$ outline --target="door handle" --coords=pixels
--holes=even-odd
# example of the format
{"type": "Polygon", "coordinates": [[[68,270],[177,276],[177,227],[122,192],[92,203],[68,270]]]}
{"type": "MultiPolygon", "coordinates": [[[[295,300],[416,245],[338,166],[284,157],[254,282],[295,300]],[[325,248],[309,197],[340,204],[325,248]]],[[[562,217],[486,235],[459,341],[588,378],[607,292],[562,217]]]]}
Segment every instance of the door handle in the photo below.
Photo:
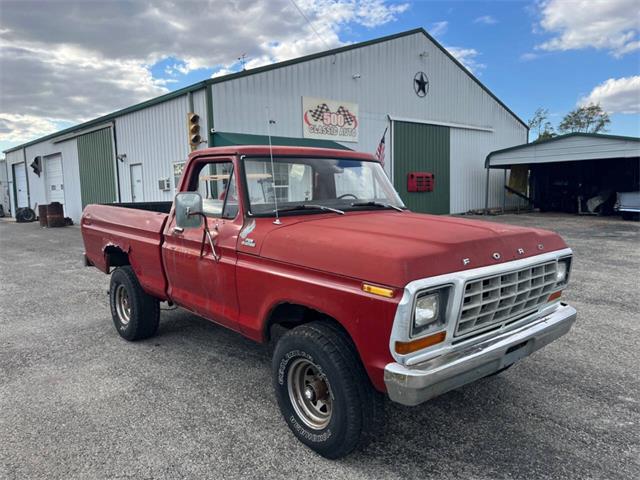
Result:
{"type": "Polygon", "coordinates": [[[184,232],[184,228],[175,226],[173,229],[173,233],[174,235],[183,233],[184,232]]]}

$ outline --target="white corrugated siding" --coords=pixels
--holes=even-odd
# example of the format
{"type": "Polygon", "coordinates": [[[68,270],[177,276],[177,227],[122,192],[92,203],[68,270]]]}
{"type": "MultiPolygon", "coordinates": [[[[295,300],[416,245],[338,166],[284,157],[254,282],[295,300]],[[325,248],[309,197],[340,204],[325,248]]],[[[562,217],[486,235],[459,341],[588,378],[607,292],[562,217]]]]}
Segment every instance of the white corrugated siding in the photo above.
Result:
{"type": "MultiPolygon", "coordinates": [[[[145,201],[169,201],[173,199],[173,190],[161,191],[158,184],[160,179],[169,178],[173,184],[173,163],[185,160],[190,151],[187,138],[186,116],[188,112],[187,94],[178,98],[118,117],[115,121],[117,138],[117,155],[127,154],[124,162],[118,162],[120,181],[121,200],[126,203],[131,201],[130,165],[141,164],[143,180],[145,201]]],[[[194,93],[194,108],[199,115],[202,135],[205,140],[207,128],[206,115],[206,104],[203,91],[194,93]]]]}
{"type": "MultiPolygon", "coordinates": [[[[519,132],[510,132],[507,128],[492,132],[488,132],[451,128],[450,135],[451,168],[450,173],[450,205],[451,213],[463,213],[475,208],[484,208],[485,201],[486,171],[484,167],[484,160],[489,153],[494,150],[494,145],[510,146],[519,141],[519,132]]],[[[502,207],[503,197],[504,174],[503,170],[492,170],[490,174],[490,186],[489,207],[502,207]]],[[[512,207],[519,205],[524,206],[525,202],[512,195],[506,195],[506,207],[512,207]]]]}
{"type": "MultiPolygon", "coordinates": [[[[451,179],[451,212],[459,212],[484,206],[484,160],[489,151],[527,142],[527,129],[421,33],[416,34],[244,77],[212,85],[215,130],[259,134],[267,134],[265,107],[270,107],[270,118],[277,122],[271,129],[272,135],[302,137],[302,96],[311,96],[359,103],[360,137],[357,143],[343,142],[348,148],[373,153],[388,122],[388,116],[419,120],[462,124],[493,129],[493,134],[452,128],[451,179]],[[424,71],[430,79],[429,93],[425,98],[418,98],[413,91],[413,78],[417,71],[424,71]]],[[[501,188],[496,179],[491,195],[492,200],[502,198],[501,188]]],[[[392,155],[392,149],[387,136],[387,160],[392,155]]]]}

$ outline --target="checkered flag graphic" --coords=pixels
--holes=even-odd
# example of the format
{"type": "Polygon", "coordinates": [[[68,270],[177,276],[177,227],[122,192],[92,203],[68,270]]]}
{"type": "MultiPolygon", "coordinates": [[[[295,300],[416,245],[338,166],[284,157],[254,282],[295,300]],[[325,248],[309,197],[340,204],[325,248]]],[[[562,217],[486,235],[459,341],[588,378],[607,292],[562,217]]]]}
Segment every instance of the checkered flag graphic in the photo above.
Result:
{"type": "Polygon", "coordinates": [[[347,125],[351,125],[353,124],[355,120],[355,116],[347,109],[342,106],[340,106],[337,111],[336,113],[339,115],[343,115],[345,119],[345,121],[347,125]]]}
{"type": "Polygon", "coordinates": [[[322,103],[324,104],[319,105],[314,109],[313,110],[309,110],[309,112],[311,116],[314,121],[320,121],[325,113],[329,113],[331,111],[330,110],[326,103],[322,103]]]}

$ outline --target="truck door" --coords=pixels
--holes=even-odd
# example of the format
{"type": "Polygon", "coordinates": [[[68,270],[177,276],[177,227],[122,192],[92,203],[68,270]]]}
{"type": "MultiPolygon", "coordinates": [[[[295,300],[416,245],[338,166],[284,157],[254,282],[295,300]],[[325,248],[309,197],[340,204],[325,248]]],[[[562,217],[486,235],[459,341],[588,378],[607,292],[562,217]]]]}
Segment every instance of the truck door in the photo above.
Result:
{"type": "Polygon", "coordinates": [[[236,247],[238,235],[242,226],[242,217],[239,213],[237,175],[231,158],[210,160],[194,165],[184,191],[199,191],[203,200],[203,212],[206,216],[209,227],[214,240],[214,247],[219,258],[215,258],[206,239],[202,256],[203,228],[191,228],[183,230],[177,227],[173,212],[166,226],[163,247],[163,258],[169,287],[168,292],[170,298],[181,306],[229,328],[237,330],[238,305],[235,276],[237,256],[236,247]]]}

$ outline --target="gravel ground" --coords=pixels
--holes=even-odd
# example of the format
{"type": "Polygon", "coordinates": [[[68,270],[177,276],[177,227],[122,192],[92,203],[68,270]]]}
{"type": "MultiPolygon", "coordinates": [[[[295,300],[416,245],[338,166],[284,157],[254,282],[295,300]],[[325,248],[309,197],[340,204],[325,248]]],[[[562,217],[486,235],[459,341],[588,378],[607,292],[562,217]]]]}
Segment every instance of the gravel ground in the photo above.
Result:
{"type": "Polygon", "coordinates": [[[108,276],[80,264],[82,248],[79,228],[41,230],[37,225],[0,222],[0,478],[136,478],[316,478],[329,479],[392,478],[640,478],[640,325],[638,277],[640,270],[640,225],[611,219],[555,215],[528,214],[496,217],[491,220],[557,230],[576,251],[572,282],[564,297],[579,310],[579,319],[571,333],[501,375],[478,382],[411,409],[387,402],[387,428],[370,447],[337,462],[323,459],[298,443],[281,419],[270,384],[270,362],[265,348],[182,310],[164,311],[158,336],[145,342],[127,343],[119,338],[111,323],[107,299],[108,276]]]}

